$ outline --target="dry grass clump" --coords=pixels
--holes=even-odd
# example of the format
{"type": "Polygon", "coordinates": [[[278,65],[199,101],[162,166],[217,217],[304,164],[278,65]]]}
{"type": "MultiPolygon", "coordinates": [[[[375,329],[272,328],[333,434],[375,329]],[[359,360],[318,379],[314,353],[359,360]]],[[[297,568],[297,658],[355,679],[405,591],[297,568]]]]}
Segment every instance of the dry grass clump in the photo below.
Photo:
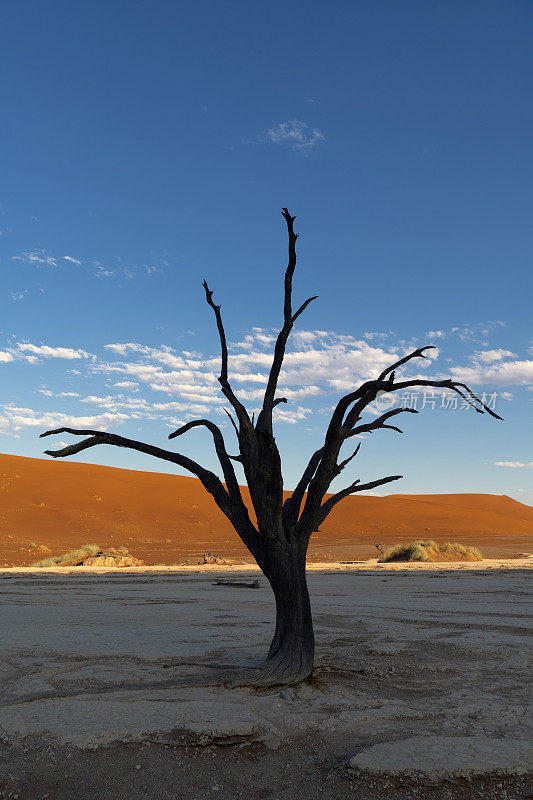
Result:
{"type": "Polygon", "coordinates": [[[96,555],[100,550],[99,545],[89,544],[77,550],[66,553],[61,556],[50,557],[34,563],[32,566],[37,567],[68,566],[74,566],[88,557],[96,555]]]}
{"type": "Polygon", "coordinates": [[[478,561],[483,559],[482,555],[477,548],[455,543],[448,542],[440,545],[432,540],[420,540],[409,543],[396,545],[388,549],[378,561],[379,563],[390,562],[407,562],[411,561],[420,562],[449,561],[478,561]]]}

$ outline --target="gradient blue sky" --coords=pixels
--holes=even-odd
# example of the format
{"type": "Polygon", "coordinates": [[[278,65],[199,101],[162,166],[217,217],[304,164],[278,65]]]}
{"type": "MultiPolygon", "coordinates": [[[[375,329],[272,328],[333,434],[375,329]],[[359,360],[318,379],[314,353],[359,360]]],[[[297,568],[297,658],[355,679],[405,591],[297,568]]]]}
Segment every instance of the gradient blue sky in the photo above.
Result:
{"type": "MultiPolygon", "coordinates": [[[[218,346],[215,324],[202,292],[201,279],[207,277],[222,308],[231,349],[235,388],[254,408],[281,315],[282,277],[286,262],[286,233],[279,209],[288,204],[300,233],[294,301],[321,295],[300,319],[282,384],[290,402],[282,408],[276,429],[290,489],[307,457],[320,443],[329,409],[341,394],[413,345],[437,344],[436,358],[407,373],[466,378],[475,390],[490,395],[504,422],[427,399],[423,415],[405,415],[404,436],[385,431],[366,439],[348,478],[404,474],[392,492],[491,492],[533,503],[533,381],[532,278],[533,4],[527,0],[430,0],[268,3],[230,2],[35,2],[9,1],[2,4],[0,43],[2,97],[0,211],[1,320],[0,325],[0,452],[39,457],[50,442],[37,439],[41,430],[63,424],[103,428],[163,445],[169,432],[190,418],[209,416],[223,426],[232,449],[234,442],[216,385],[218,346]]],[[[135,453],[100,446],[77,456],[75,460],[166,472],[170,466],[135,453]]],[[[214,467],[209,437],[200,430],[178,441],[182,451],[214,467]]]]}

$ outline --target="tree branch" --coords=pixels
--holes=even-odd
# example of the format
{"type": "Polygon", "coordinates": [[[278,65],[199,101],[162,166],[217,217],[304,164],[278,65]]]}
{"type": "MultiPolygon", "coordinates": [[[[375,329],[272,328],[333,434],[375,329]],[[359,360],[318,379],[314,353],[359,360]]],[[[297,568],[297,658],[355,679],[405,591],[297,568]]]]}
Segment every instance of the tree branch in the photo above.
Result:
{"type": "MultiPolygon", "coordinates": [[[[237,426],[230,412],[225,408],[223,408],[223,410],[227,415],[234,429],[238,439],[239,436],[239,431],[237,426]]],[[[253,417],[252,419],[252,425],[253,423],[253,417]]]]}
{"type": "MultiPolygon", "coordinates": [[[[238,483],[230,457],[227,453],[222,432],[218,426],[209,420],[200,419],[188,422],[179,429],[169,435],[168,439],[172,439],[182,435],[193,428],[202,426],[207,428],[212,435],[215,447],[220,464],[223,471],[224,477],[229,494],[233,501],[243,503],[238,483]]],[[[233,457],[235,461],[241,457],[233,457]]]]}
{"type": "Polygon", "coordinates": [[[213,309],[219,334],[221,349],[221,372],[218,380],[221,385],[222,391],[234,409],[241,425],[246,427],[250,426],[250,422],[248,414],[245,408],[235,395],[229,382],[228,375],[228,352],[225,332],[220,311],[221,306],[214,303],[212,299],[213,291],[209,289],[208,284],[204,278],[203,285],[208,305],[213,309]]]}
{"type": "Polygon", "coordinates": [[[317,296],[313,296],[307,299],[298,309],[291,317],[291,322],[293,325],[296,320],[303,312],[311,302],[319,298],[318,294],[317,296]]]}
{"type": "MultiPolygon", "coordinates": [[[[212,472],[186,456],[151,445],[114,434],[95,430],[76,429],[67,427],[63,427],[47,431],[41,434],[40,438],[56,434],[66,433],[90,437],[77,443],[58,450],[48,450],[44,452],[54,458],[60,458],[73,455],[93,446],[105,444],[132,449],[178,465],[195,475],[213,498],[220,509],[232,523],[246,546],[250,549],[253,554],[257,554],[256,530],[249,519],[247,510],[245,516],[240,505],[234,501],[218,477],[212,472]]],[[[241,499],[242,507],[246,508],[241,499]]]]}
{"type": "Polygon", "coordinates": [[[75,454],[90,447],[101,444],[107,444],[136,450],[179,465],[199,478],[204,486],[213,496],[224,504],[229,500],[229,495],[218,477],[212,472],[204,468],[199,464],[186,456],[151,445],[114,434],[95,430],[74,429],[66,427],[54,429],[41,433],[40,438],[56,434],[66,433],[91,437],[76,444],[54,451],[45,451],[45,453],[55,458],[59,458],[75,454]]]}
{"type": "Polygon", "coordinates": [[[291,496],[286,499],[283,505],[283,520],[289,525],[295,525],[298,520],[301,504],[306,490],[316,470],[321,458],[323,451],[322,447],[313,453],[303,473],[301,478],[291,496]]]}
{"type": "Polygon", "coordinates": [[[487,413],[496,419],[500,420],[504,419],[497,414],[484,403],[481,400],[466,384],[449,379],[437,380],[414,379],[394,384],[390,391],[399,391],[406,388],[427,386],[428,387],[448,389],[457,393],[480,414],[487,413]]]}
{"type": "Polygon", "coordinates": [[[339,400],[331,418],[326,434],[321,456],[309,485],[304,507],[298,523],[299,533],[305,538],[313,528],[316,516],[320,514],[321,503],[337,470],[337,458],[343,441],[351,436],[367,431],[385,428],[401,432],[396,426],[385,424],[385,421],[396,414],[408,411],[412,413],[415,409],[393,409],[370,423],[355,427],[364,409],[374,400],[380,391],[390,393],[412,387],[427,387],[448,389],[457,393],[479,413],[487,413],[497,419],[502,419],[476,396],[468,386],[450,379],[438,380],[415,379],[394,383],[395,369],[412,359],[418,357],[424,357],[423,352],[427,347],[418,349],[393,364],[381,373],[379,379],[366,382],[339,400]]]}
{"type": "Polygon", "coordinates": [[[418,348],[414,351],[396,362],[384,370],[380,375],[378,379],[380,381],[384,381],[389,373],[393,372],[399,367],[411,360],[415,358],[428,358],[424,355],[424,351],[430,349],[437,349],[432,345],[428,346],[425,346],[421,348],[418,348]]]}
{"type": "Polygon", "coordinates": [[[286,207],[281,210],[287,225],[289,258],[284,280],[284,323],[278,334],[274,350],[274,355],[264,396],[262,409],[258,417],[256,428],[272,433],[272,411],[275,405],[274,398],[280,373],[285,355],[286,344],[295,321],[317,296],[309,297],[293,315],[292,308],[292,282],[296,264],[296,242],[299,235],[294,233],[293,225],[295,217],[291,215],[286,207]]]}
{"type": "Polygon", "coordinates": [[[403,432],[400,428],[390,425],[384,424],[388,419],[401,413],[413,413],[417,414],[418,410],[407,408],[399,408],[387,412],[369,423],[366,423],[355,427],[345,434],[345,438],[349,438],[356,435],[367,432],[371,432],[382,428],[391,429],[403,434],[403,432]]]}
{"type": "Polygon", "coordinates": [[[335,472],[335,476],[339,475],[340,473],[346,466],[358,453],[362,443],[359,443],[356,448],[352,455],[345,459],[337,465],[335,472]]]}
{"type": "Polygon", "coordinates": [[[402,478],[401,474],[383,478],[361,485],[359,479],[346,488],[332,495],[322,505],[318,513],[316,525],[314,529],[316,531],[325,520],[337,503],[347,496],[354,493],[368,490],[402,478]]]}

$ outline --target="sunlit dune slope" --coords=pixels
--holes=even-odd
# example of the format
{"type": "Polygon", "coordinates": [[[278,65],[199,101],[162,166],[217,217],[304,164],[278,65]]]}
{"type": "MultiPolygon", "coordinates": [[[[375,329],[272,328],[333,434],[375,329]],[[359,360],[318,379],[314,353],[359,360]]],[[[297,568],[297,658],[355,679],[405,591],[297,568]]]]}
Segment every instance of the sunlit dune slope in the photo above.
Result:
{"type": "MultiPolygon", "coordinates": [[[[150,564],[200,560],[203,552],[210,551],[225,558],[248,561],[250,557],[227,521],[196,478],[119,469],[69,462],[0,455],[0,564],[22,565],[50,555],[60,554],[88,543],[95,543],[103,547],[126,545],[134,555],[150,564]],[[30,543],[49,548],[50,552],[27,549],[30,543]]],[[[478,547],[488,558],[532,550],[533,509],[508,497],[479,494],[452,495],[393,495],[385,497],[359,496],[347,498],[336,507],[319,533],[313,535],[309,551],[309,560],[353,560],[374,557],[377,553],[373,543],[379,541],[387,545],[422,537],[442,541],[455,540],[478,547]]]]}

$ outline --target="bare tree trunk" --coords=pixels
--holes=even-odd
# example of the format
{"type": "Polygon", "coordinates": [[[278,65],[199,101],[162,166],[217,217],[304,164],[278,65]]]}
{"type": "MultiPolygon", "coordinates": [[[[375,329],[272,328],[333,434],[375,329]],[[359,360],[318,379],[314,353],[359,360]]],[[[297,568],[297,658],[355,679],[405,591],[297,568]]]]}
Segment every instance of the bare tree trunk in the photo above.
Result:
{"type": "Polygon", "coordinates": [[[272,588],[276,603],[276,628],[265,663],[254,674],[259,685],[279,684],[294,684],[308,677],[312,671],[314,658],[314,637],[311,608],[306,578],[306,550],[301,543],[276,545],[276,547],[263,548],[261,567],[272,588]]]}

